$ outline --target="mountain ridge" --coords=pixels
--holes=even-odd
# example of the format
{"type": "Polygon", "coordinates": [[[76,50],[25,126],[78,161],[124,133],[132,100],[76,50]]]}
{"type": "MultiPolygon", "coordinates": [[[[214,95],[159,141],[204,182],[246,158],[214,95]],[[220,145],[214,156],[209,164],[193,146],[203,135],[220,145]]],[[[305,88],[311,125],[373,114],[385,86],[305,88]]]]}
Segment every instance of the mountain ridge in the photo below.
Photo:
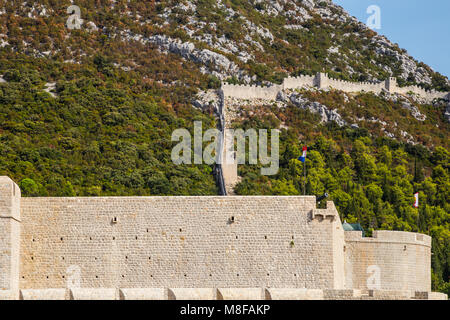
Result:
{"type": "Polygon", "coordinates": [[[64,61],[82,57],[90,52],[69,52],[61,46],[70,46],[70,37],[78,33],[101,37],[105,35],[111,38],[117,37],[130,41],[140,41],[144,44],[154,43],[163,51],[171,51],[205,64],[217,64],[218,70],[204,70],[223,80],[233,76],[246,83],[263,82],[271,77],[278,81],[282,75],[295,75],[307,72],[331,71],[339,78],[366,80],[384,79],[389,73],[403,81],[440,89],[439,85],[433,84],[433,76],[448,87],[448,79],[435,73],[430,67],[416,61],[396,45],[392,44],[386,37],[377,34],[331,1],[249,1],[212,1],[204,0],[179,3],[175,1],[147,2],[145,6],[136,2],[112,1],[99,1],[97,10],[105,10],[103,15],[88,12],[96,6],[80,0],[81,18],[85,17],[81,30],[70,30],[62,25],[68,16],[63,10],[68,1],[56,1],[61,5],[53,7],[35,2],[13,7],[6,3],[0,18],[4,27],[1,33],[2,47],[9,46],[18,50],[24,49],[41,56],[64,57],[64,61]],[[31,39],[22,39],[22,44],[14,39],[14,31],[9,28],[15,19],[49,28],[52,22],[65,35],[65,39],[58,39],[49,32],[41,38],[40,49],[30,46],[31,39]],[[305,60],[296,59],[298,66],[294,67],[286,61],[279,63],[267,60],[273,51],[271,47],[293,53],[305,60]],[[375,69],[362,72],[356,71],[366,62],[373,64],[375,69]],[[333,23],[339,28],[327,36],[317,29],[328,25],[327,31],[332,31],[333,23]],[[319,45],[298,40],[308,40],[307,32],[314,34],[319,45]],[[318,64],[306,61],[314,54],[318,57],[312,60],[323,62],[322,70],[317,70],[318,64]],[[354,41],[354,48],[343,48],[342,43],[354,41]],[[269,70],[258,70],[262,64],[269,65],[269,70]],[[352,60],[362,60],[354,64],[348,55],[353,55],[352,60]],[[107,20],[118,21],[116,26],[107,20]],[[312,55],[301,54],[303,49],[307,53],[312,55]],[[210,18],[218,22],[205,21],[210,18]],[[9,18],[11,23],[4,23],[9,18]],[[334,69],[326,70],[331,65],[334,69]],[[63,40],[59,45],[57,40],[63,40]]]}

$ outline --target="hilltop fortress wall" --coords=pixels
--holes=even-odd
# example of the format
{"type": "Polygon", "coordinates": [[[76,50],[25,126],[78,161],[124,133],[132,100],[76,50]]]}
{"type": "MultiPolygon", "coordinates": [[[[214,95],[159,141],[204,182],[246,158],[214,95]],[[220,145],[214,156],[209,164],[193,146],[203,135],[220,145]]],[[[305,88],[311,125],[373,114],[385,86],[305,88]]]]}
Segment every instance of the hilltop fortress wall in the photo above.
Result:
{"type": "Polygon", "coordinates": [[[370,92],[379,93],[386,89],[386,85],[385,82],[374,83],[366,82],[352,82],[336,79],[330,78],[326,75],[320,73],[316,75],[316,86],[319,88],[332,88],[336,90],[340,90],[346,92],[370,92]]]}
{"type": "Polygon", "coordinates": [[[436,91],[435,90],[427,91],[417,86],[409,86],[405,87],[396,87],[395,92],[401,94],[405,95],[410,94],[414,94],[425,99],[427,101],[431,101],[435,99],[445,99],[450,100],[449,93],[436,91]]]}
{"type": "Polygon", "coordinates": [[[267,87],[264,87],[252,85],[243,85],[223,84],[222,89],[224,97],[232,97],[240,99],[256,99],[275,100],[279,91],[283,90],[283,87],[279,85],[275,85],[267,87]]]}
{"type": "Polygon", "coordinates": [[[395,78],[390,78],[385,81],[375,83],[369,82],[352,82],[331,78],[327,75],[322,73],[317,73],[316,76],[303,75],[298,77],[291,77],[285,78],[282,85],[275,85],[263,87],[261,86],[235,85],[223,84],[222,89],[224,97],[228,97],[240,99],[254,99],[275,100],[280,91],[290,89],[298,89],[306,87],[315,87],[319,89],[325,89],[330,88],[350,93],[355,92],[372,92],[377,94],[383,91],[407,95],[412,93],[430,102],[436,98],[448,99],[449,93],[434,91],[427,91],[417,86],[399,87],[395,78]]]}
{"type": "Polygon", "coordinates": [[[282,86],[284,90],[289,89],[295,89],[305,87],[312,87],[316,86],[316,77],[312,76],[304,75],[300,75],[302,76],[294,77],[288,77],[284,79],[282,86]]]}
{"type": "Polygon", "coordinates": [[[373,238],[363,238],[360,233],[344,232],[334,202],[327,202],[327,209],[317,209],[315,196],[303,196],[155,197],[22,198],[16,184],[7,177],[0,177],[0,299],[100,299],[181,299],[190,298],[213,299],[247,298],[256,299],[357,299],[381,297],[412,298],[417,296],[421,299],[439,299],[445,296],[430,294],[430,238],[423,235],[401,232],[378,231],[373,238]],[[377,290],[385,294],[374,293],[368,284],[368,268],[371,264],[378,266],[381,280],[377,290]]]}

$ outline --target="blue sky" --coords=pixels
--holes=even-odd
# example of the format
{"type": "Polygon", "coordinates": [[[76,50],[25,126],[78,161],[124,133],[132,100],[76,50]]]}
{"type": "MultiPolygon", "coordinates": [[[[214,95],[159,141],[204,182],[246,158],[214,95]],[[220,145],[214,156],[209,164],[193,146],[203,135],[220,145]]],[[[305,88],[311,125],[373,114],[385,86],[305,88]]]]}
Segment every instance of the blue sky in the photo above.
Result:
{"type": "Polygon", "coordinates": [[[431,0],[427,1],[421,0],[332,0],[337,4],[341,6],[353,16],[365,23],[370,15],[365,12],[370,5],[376,5],[380,7],[381,11],[381,29],[375,31],[384,35],[394,43],[398,43],[400,47],[406,49],[410,55],[414,57],[417,61],[422,61],[430,66],[436,71],[450,78],[450,0],[431,0]]]}

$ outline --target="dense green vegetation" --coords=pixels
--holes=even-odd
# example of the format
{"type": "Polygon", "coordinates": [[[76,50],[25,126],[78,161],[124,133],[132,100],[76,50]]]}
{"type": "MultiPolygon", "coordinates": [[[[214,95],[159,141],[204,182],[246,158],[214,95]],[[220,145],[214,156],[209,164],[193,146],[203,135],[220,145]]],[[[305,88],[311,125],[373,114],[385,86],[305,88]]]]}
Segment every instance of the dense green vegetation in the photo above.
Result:
{"type": "MultiPolygon", "coordinates": [[[[178,128],[193,128],[192,121],[199,120],[209,127],[215,127],[213,118],[187,107],[185,101],[177,99],[170,105],[162,98],[169,95],[163,87],[159,89],[153,85],[131,85],[139,80],[124,72],[119,72],[102,56],[95,57],[92,64],[74,68],[58,64],[42,65],[43,61],[13,54],[0,61],[1,66],[5,68],[3,77],[8,82],[0,84],[0,175],[7,175],[18,182],[25,196],[81,196],[118,195],[189,195],[218,194],[211,166],[176,166],[170,159],[171,150],[175,143],[171,141],[172,131],[178,128]],[[43,90],[45,83],[43,79],[49,76],[46,70],[56,73],[66,73],[57,81],[55,98],[43,90]]],[[[183,97],[183,88],[177,94],[183,97]]],[[[172,93],[178,92],[174,87],[172,93]]]]}
{"type": "Polygon", "coordinates": [[[356,123],[362,128],[368,131],[375,136],[384,136],[386,131],[393,134],[400,140],[405,142],[409,140],[402,135],[402,131],[411,135],[419,143],[430,148],[441,146],[446,148],[450,148],[450,141],[447,136],[450,131],[450,125],[443,116],[447,104],[443,103],[433,105],[429,104],[420,104],[410,98],[403,97],[400,99],[383,95],[379,96],[372,93],[346,94],[336,90],[332,90],[327,92],[319,91],[299,90],[298,92],[309,100],[318,102],[326,106],[332,110],[336,110],[349,124],[356,123]],[[415,107],[426,119],[420,121],[414,118],[411,111],[411,107],[415,107]],[[362,121],[357,121],[360,119],[365,119],[362,121]]]}
{"type": "Polygon", "coordinates": [[[448,292],[450,271],[450,153],[444,147],[437,147],[433,152],[420,145],[413,146],[390,139],[372,135],[367,128],[351,129],[347,127],[339,128],[335,124],[317,125],[317,117],[293,106],[283,110],[268,106],[263,116],[260,109],[254,116],[246,115],[247,119],[234,125],[246,128],[272,128],[278,125],[281,118],[290,129],[282,129],[280,137],[280,172],[275,176],[260,176],[259,166],[239,166],[239,173],[243,178],[242,182],[236,186],[236,193],[243,195],[294,195],[303,194],[303,184],[306,184],[306,195],[321,195],[328,192],[338,208],[342,221],[360,222],[369,234],[376,229],[421,232],[433,236],[432,277],[433,289],[448,292]],[[306,163],[307,177],[304,181],[303,164],[296,159],[301,155],[302,143],[310,146],[306,163]],[[413,207],[415,192],[420,192],[420,206],[418,210],[413,207]]]}

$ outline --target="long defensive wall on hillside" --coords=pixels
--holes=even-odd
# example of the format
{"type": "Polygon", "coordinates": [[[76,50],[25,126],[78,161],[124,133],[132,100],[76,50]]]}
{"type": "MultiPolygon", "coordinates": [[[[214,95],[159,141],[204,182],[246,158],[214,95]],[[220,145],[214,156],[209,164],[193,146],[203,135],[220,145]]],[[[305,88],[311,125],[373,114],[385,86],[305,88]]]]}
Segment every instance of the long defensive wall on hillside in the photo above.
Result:
{"type": "Polygon", "coordinates": [[[399,298],[440,299],[445,295],[430,293],[430,271],[431,241],[428,236],[413,233],[380,231],[371,238],[365,238],[358,232],[344,232],[338,213],[332,202],[328,202],[326,209],[316,209],[316,197],[306,196],[279,197],[275,196],[189,197],[115,197],[31,198],[21,197],[19,187],[8,177],[0,177],[0,299],[233,299],[356,299],[399,298]]]}
{"type": "Polygon", "coordinates": [[[265,87],[252,85],[233,85],[222,83],[222,89],[224,97],[231,97],[241,99],[255,99],[276,100],[278,93],[283,90],[290,89],[298,89],[304,87],[315,87],[319,89],[326,89],[331,88],[347,92],[368,92],[379,93],[383,91],[391,93],[396,93],[405,95],[410,94],[415,94],[429,102],[439,98],[443,99],[448,98],[449,92],[439,92],[434,90],[428,91],[416,86],[399,87],[395,78],[388,78],[387,80],[374,83],[370,82],[352,82],[330,78],[327,74],[322,73],[318,73],[314,76],[303,75],[298,77],[289,77],[284,79],[282,85],[274,85],[265,87]]]}

